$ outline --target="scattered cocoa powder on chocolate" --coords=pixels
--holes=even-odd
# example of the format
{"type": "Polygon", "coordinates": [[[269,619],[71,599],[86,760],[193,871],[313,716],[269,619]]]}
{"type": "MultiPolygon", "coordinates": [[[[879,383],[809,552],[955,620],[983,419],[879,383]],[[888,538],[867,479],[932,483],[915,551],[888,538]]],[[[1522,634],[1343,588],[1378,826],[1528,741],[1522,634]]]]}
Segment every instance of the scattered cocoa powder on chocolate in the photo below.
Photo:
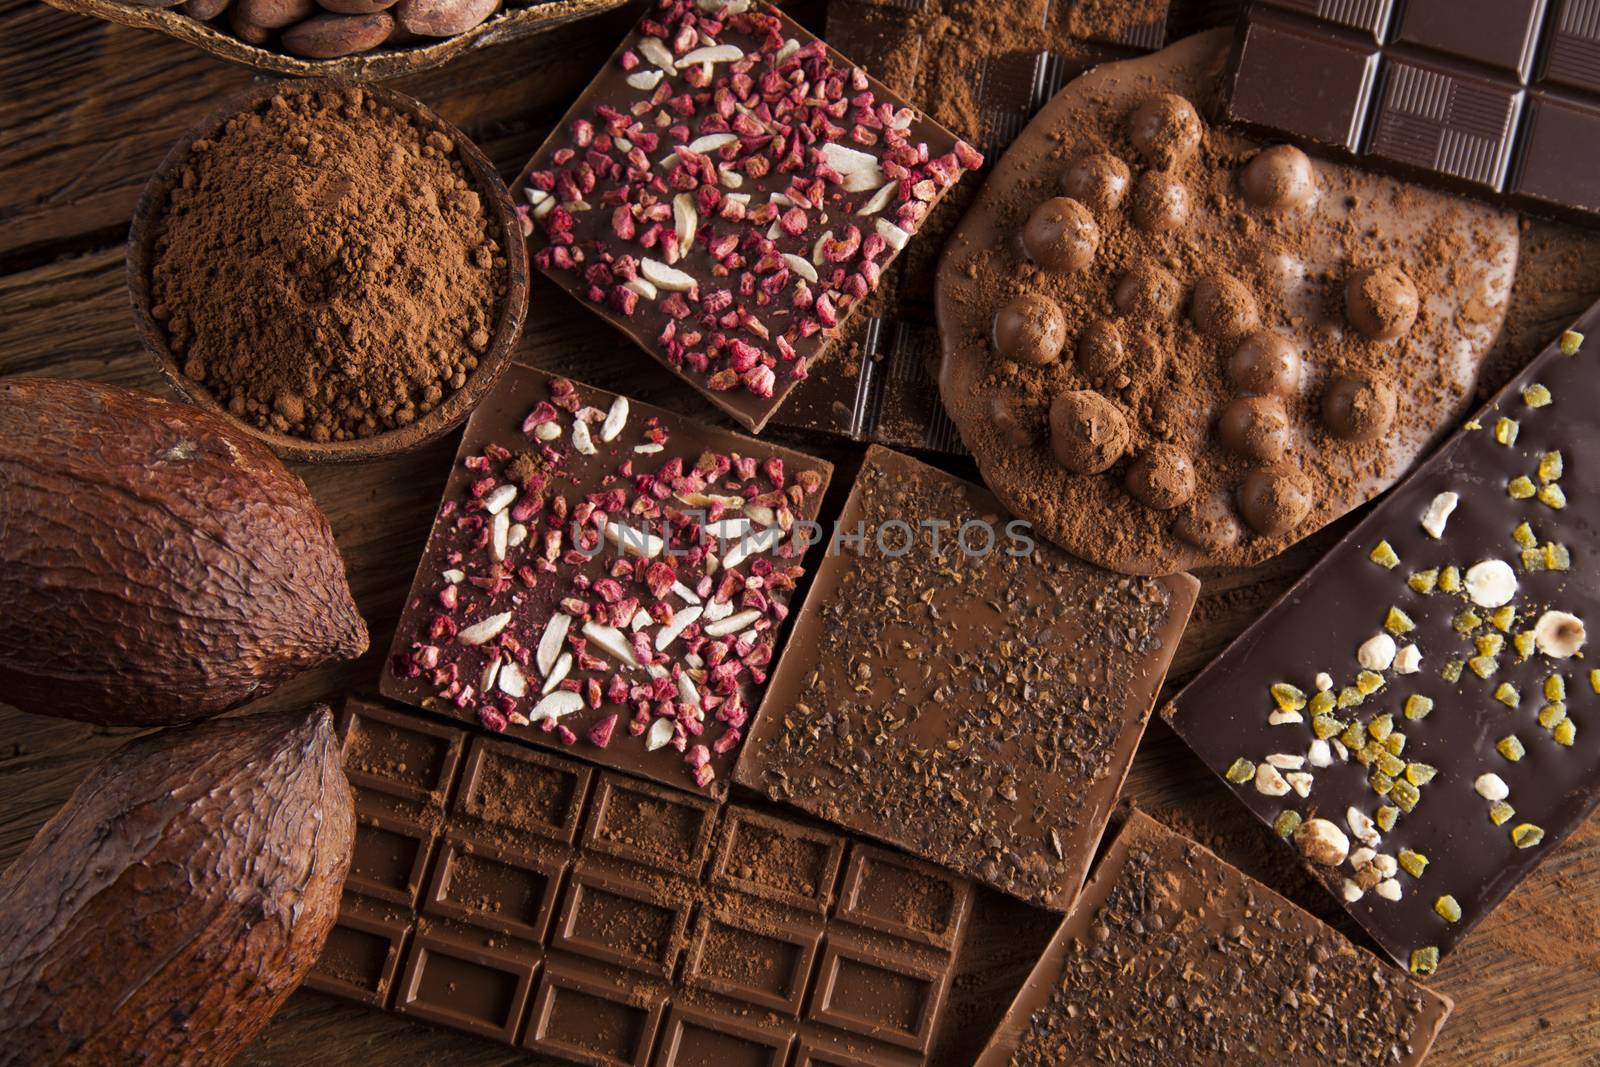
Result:
{"type": "Polygon", "coordinates": [[[1514,215],[1387,178],[1315,160],[1288,146],[1272,147],[1207,122],[1227,52],[1226,34],[1192,37],[1154,56],[1102,68],[1068,86],[1017,139],[952,239],[939,276],[944,400],[991,487],[1042,534],[1088,560],[1131,573],[1160,573],[1205,564],[1246,565],[1264,560],[1387,486],[1463,412],[1505,310],[1518,242],[1514,215]],[[1114,405],[1130,430],[1124,452],[1101,456],[1100,422],[1052,418],[1059,397],[1087,391],[1114,405]],[[1050,323],[1007,324],[1011,350],[997,348],[996,316],[1027,294],[1056,305],[1050,323]],[[1059,359],[1041,361],[1036,335],[1057,333],[1056,311],[1066,327],[1059,359]],[[1069,430],[1082,440],[1055,441],[1069,430]]]}
{"type": "Polygon", "coordinates": [[[197,140],[177,177],[157,229],[152,274],[153,309],[186,376],[203,385],[234,415],[262,428],[319,441],[358,439],[408,425],[462,387],[489,346],[507,284],[506,262],[490,218],[449,137],[353,88],[340,92],[285,90],[231,119],[212,138],[197,140]]]}

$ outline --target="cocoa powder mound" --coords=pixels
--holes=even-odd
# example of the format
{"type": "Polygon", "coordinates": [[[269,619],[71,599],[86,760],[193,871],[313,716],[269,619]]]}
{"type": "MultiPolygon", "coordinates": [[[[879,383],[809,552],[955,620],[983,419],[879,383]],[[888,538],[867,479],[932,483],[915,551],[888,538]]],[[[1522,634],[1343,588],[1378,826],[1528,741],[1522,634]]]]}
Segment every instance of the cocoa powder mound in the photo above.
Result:
{"type": "Polygon", "coordinates": [[[231,118],[213,138],[197,140],[175,181],[157,230],[152,273],[153,315],[167,330],[169,343],[186,376],[207,388],[232,414],[257,426],[320,442],[361,438],[408,425],[461,387],[488,348],[506,285],[506,262],[489,217],[449,137],[357,90],[312,92],[288,89],[231,118]]]}

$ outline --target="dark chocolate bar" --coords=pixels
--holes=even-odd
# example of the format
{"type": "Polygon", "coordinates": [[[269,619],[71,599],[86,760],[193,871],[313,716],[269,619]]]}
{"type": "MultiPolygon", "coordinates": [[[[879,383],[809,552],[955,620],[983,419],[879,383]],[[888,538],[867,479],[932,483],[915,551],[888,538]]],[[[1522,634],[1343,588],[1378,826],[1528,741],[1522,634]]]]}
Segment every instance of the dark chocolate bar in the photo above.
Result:
{"type": "Polygon", "coordinates": [[[1283,1067],[1418,1067],[1453,1007],[1451,1001],[1392,970],[1331,928],[1204,848],[1136,810],[1129,814],[1086,887],[977,1062],[976,1067],[1057,1067],[1068,1064],[1143,1067],[1157,1063],[1217,1067],[1262,1063],[1283,1067]]]}
{"type": "Polygon", "coordinates": [[[1275,827],[1384,949],[1418,973],[1427,973],[1600,803],[1600,674],[1584,664],[1585,622],[1600,612],[1600,570],[1596,564],[1600,471],[1594,462],[1600,394],[1596,344],[1581,337],[1600,332],[1600,306],[1589,311],[1402,484],[1163,711],[1178,733],[1263,821],[1275,827]]]}
{"type": "Polygon", "coordinates": [[[401,621],[381,688],[387,696],[671,784],[722,794],[745,726],[768,672],[810,535],[832,467],[824,462],[518,365],[510,370],[470,419],[401,621]]]}
{"type": "Polygon", "coordinates": [[[1132,580],[1084,563],[1029,535],[1028,524],[1012,521],[988,491],[883,448],[872,448],[837,525],[841,535],[859,530],[864,546],[830,545],[734,772],[737,781],[847,828],[876,837],[1034,903],[1065,911],[1082,884],[1200,586],[1189,574],[1132,580]]]}
{"type": "Polygon", "coordinates": [[[908,857],[740,804],[720,806],[709,800],[416,716],[413,712],[352,697],[342,724],[345,764],[356,790],[359,815],[355,853],[339,920],[308,983],[309,987],[577,1063],[602,1067],[867,1064],[907,1067],[925,1062],[942,1011],[974,893],[971,883],[908,857]]]}
{"type": "Polygon", "coordinates": [[[536,264],[744,425],[757,432],[838,336],[841,328],[920,229],[928,213],[982,156],[768,4],[749,0],[658,0],[532,158],[514,187],[523,192],[536,264]]]}
{"type": "Polygon", "coordinates": [[[1227,117],[1386,169],[1529,211],[1593,223],[1600,212],[1600,184],[1593,145],[1600,143],[1600,12],[1590,0],[1367,0],[1335,4],[1322,0],[1264,0],[1242,21],[1235,48],[1227,117]]]}

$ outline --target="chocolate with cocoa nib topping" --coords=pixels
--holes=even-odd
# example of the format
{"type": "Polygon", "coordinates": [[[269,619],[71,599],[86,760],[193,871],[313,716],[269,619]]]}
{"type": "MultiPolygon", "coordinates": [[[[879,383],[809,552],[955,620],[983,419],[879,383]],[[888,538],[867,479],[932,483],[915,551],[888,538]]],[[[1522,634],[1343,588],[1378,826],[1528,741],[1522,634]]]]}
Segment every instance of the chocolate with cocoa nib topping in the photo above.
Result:
{"type": "Polygon", "coordinates": [[[1292,1067],[1415,1067],[1422,1062],[1453,1005],[1446,997],[1429,991],[1198,844],[1134,810],[983,1052],[976,1067],[1044,1067],[1090,1063],[1113,1067],[1182,1064],[1192,1067],[1233,1067],[1245,1063],[1292,1067]]]}
{"type": "Polygon", "coordinates": [[[402,619],[382,685],[385,695],[655,779],[721,795],[750,710],[765,680],[805,551],[804,521],[816,519],[830,464],[523,367],[513,367],[471,418],[402,619]]]}
{"type": "Polygon", "coordinates": [[[736,780],[833,822],[885,840],[1033,903],[1065,910],[1082,883],[1198,591],[1198,582],[1186,573],[1157,579],[1127,578],[1084,563],[1031,537],[984,489],[887,450],[873,447],[837,526],[836,545],[822,564],[735,772],[736,780]],[[858,553],[843,540],[858,528],[866,542],[858,553]]]}
{"type": "Polygon", "coordinates": [[[1600,804],[1600,675],[1586,658],[1587,627],[1600,613],[1600,574],[1594,555],[1600,484],[1593,460],[1600,406],[1599,306],[1592,308],[1389,496],[1239,640],[1185,688],[1164,712],[1174,728],[1262,821],[1273,826],[1383,949],[1418,973],[1428,973],[1600,804]]]}
{"type": "Polygon", "coordinates": [[[916,111],[776,9],[748,0],[662,0],[635,28],[517,180],[538,266],[745,425],[758,432],[917,231],[930,210],[963,175],[983,163],[978,152],[916,111]]]}

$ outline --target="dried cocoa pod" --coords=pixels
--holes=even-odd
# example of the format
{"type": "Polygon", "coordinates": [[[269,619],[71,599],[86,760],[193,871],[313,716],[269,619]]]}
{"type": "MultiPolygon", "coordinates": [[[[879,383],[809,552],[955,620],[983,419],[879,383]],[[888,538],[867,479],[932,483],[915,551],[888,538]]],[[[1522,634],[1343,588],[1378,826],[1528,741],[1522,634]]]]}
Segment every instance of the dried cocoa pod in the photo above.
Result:
{"type": "Polygon", "coordinates": [[[315,0],[237,0],[236,17],[253,26],[270,30],[289,26],[313,15],[317,9],[315,0]]]}
{"type": "Polygon", "coordinates": [[[371,14],[386,10],[394,5],[397,0],[317,0],[320,6],[330,12],[342,14],[360,15],[371,14]]]}
{"type": "Polygon", "coordinates": [[[436,37],[452,36],[477,26],[490,16],[499,6],[499,0],[399,0],[394,9],[395,18],[401,27],[418,35],[436,37]]]}
{"type": "Polygon", "coordinates": [[[186,0],[182,7],[183,12],[191,17],[202,20],[210,20],[224,13],[230,4],[231,0],[186,0]]]}
{"type": "Polygon", "coordinates": [[[326,706],[311,710],[227,719],[172,729],[138,738],[99,764],[0,879],[0,1067],[64,1064],[224,1064],[252,1039],[311,969],[334,922],[353,847],[354,804],[326,706]]]}
{"type": "Polygon", "coordinates": [[[308,58],[334,58],[367,51],[383,43],[389,36],[394,26],[394,20],[386,10],[366,15],[318,14],[284,31],[282,41],[285,51],[308,58]]]}
{"type": "Polygon", "coordinates": [[[0,380],[0,639],[0,699],[23,710],[110,725],[167,725],[211,716],[265,694],[289,678],[332,658],[355,658],[368,647],[367,629],[354,603],[329,525],[304,484],[263,445],[217,416],[142,392],[96,383],[39,379],[0,380]]]}

